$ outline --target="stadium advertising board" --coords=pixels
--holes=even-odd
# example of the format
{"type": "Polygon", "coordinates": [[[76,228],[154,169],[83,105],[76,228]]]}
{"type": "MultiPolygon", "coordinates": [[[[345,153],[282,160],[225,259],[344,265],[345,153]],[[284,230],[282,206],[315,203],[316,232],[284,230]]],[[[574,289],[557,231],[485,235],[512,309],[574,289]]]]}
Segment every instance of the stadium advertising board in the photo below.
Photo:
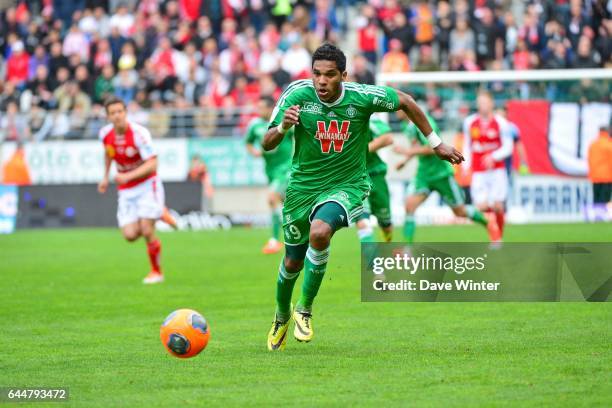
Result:
{"type": "Polygon", "coordinates": [[[5,234],[12,233],[15,229],[16,220],[18,209],[18,190],[17,186],[7,185],[0,185],[0,234],[5,234]]]}
{"type": "MultiPolygon", "coordinates": [[[[25,150],[26,158],[33,184],[62,184],[85,183],[97,183],[102,177],[104,167],[103,160],[103,148],[101,142],[90,140],[85,141],[54,141],[25,144],[25,150]]],[[[169,139],[167,140],[155,140],[155,146],[158,151],[159,173],[164,181],[182,181],[186,179],[188,174],[187,149],[187,139],[169,139]]],[[[5,163],[12,155],[16,147],[15,143],[7,143],[2,147],[0,163],[5,163]]]]}
{"type": "Polygon", "coordinates": [[[250,186],[266,185],[266,179],[263,170],[263,160],[257,160],[248,155],[245,146],[244,141],[240,139],[229,139],[214,138],[210,139],[190,139],[188,143],[188,152],[189,160],[195,155],[199,155],[206,164],[210,173],[212,184],[217,187],[250,186]]]}
{"type": "Polygon", "coordinates": [[[580,222],[585,221],[586,211],[591,202],[592,192],[592,187],[588,180],[567,177],[553,176],[516,176],[512,188],[513,193],[508,212],[509,219],[516,223],[531,222],[580,222]]]}
{"type": "Polygon", "coordinates": [[[581,105],[574,103],[553,103],[537,100],[539,101],[512,101],[508,103],[508,118],[519,128],[522,141],[525,147],[529,167],[531,174],[578,176],[585,177],[588,173],[587,155],[590,144],[596,139],[600,126],[609,127],[612,114],[612,108],[609,104],[591,103],[581,105]]]}

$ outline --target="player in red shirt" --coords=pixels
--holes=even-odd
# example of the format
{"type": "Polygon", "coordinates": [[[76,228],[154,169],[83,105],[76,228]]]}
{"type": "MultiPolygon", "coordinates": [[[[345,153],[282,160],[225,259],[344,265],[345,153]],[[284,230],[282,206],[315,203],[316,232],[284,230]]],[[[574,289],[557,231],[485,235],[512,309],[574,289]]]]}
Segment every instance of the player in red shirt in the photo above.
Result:
{"type": "Polygon", "coordinates": [[[493,214],[499,230],[499,239],[495,240],[501,242],[505,220],[505,203],[508,191],[508,179],[504,160],[512,154],[513,141],[509,124],[504,118],[493,113],[494,102],[489,92],[482,91],[478,94],[477,101],[478,112],[466,118],[463,124],[465,168],[472,170],[472,181],[470,190],[473,203],[483,212],[493,214]]]}
{"type": "Polygon", "coordinates": [[[119,98],[112,97],[105,102],[105,107],[108,119],[111,123],[103,127],[99,132],[99,136],[105,147],[105,165],[104,176],[98,186],[98,191],[102,194],[106,192],[109,182],[109,172],[111,164],[115,160],[118,171],[115,180],[118,186],[118,203],[117,218],[124,237],[127,241],[132,242],[143,236],[146,242],[148,254],[151,265],[151,271],[144,279],[144,284],[162,283],[163,277],[160,265],[161,243],[155,234],[155,222],[164,215],[164,188],[157,174],[157,155],[152,143],[150,132],[142,126],[127,120],[127,113],[125,103],[119,98]]]}

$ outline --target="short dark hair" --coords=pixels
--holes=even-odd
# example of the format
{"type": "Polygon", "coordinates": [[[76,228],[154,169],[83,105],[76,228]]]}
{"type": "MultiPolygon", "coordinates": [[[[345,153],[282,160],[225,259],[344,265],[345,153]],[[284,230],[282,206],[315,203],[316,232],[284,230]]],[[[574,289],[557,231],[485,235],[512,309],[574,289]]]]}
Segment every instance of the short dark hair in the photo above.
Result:
{"type": "Polygon", "coordinates": [[[104,100],[104,107],[107,112],[108,112],[109,105],[110,106],[116,104],[122,104],[124,108],[126,108],[126,104],[125,103],[122,99],[118,97],[113,95],[108,97],[104,100]]]}
{"type": "Polygon", "coordinates": [[[313,68],[316,60],[334,61],[337,67],[340,72],[346,72],[346,57],[342,50],[332,44],[328,43],[325,43],[316,49],[312,56],[312,66],[313,68]]]}

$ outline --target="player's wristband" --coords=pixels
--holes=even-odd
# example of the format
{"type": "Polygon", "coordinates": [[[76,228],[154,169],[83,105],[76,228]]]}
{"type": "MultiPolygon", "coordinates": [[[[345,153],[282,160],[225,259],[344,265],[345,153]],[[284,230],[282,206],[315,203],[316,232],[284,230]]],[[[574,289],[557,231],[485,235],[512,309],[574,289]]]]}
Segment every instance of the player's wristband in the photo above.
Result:
{"type": "Polygon", "coordinates": [[[442,141],[439,136],[434,132],[436,131],[433,131],[427,136],[428,142],[432,148],[435,148],[439,146],[442,142],[442,141]]]}
{"type": "Polygon", "coordinates": [[[284,129],[282,126],[282,124],[279,124],[277,127],[277,131],[282,135],[283,135],[290,129],[284,129]]]}

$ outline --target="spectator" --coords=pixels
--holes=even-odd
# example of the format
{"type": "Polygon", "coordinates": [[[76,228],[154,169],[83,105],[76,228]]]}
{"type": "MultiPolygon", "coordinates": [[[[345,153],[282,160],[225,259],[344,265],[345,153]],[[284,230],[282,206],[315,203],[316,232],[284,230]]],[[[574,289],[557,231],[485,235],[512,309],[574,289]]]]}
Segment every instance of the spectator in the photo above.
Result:
{"type": "Polygon", "coordinates": [[[108,64],[104,66],[101,74],[97,78],[94,85],[94,102],[99,104],[103,104],[103,100],[114,93],[113,78],[114,74],[114,70],[112,64],[108,64]]]}
{"type": "Polygon", "coordinates": [[[51,82],[50,83],[50,89],[54,92],[60,86],[66,83],[70,78],[70,71],[65,67],[61,67],[58,71],[56,76],[54,77],[50,75],[49,76],[51,82]]]}
{"type": "MultiPolygon", "coordinates": [[[[110,46],[110,49],[112,57],[112,63],[116,66],[120,57],[123,46],[128,40],[123,36],[121,34],[118,27],[114,26],[116,27],[111,28],[110,36],[108,38],[108,42],[110,46]]],[[[168,38],[163,38],[166,40],[168,38]]]]}
{"type": "Polygon", "coordinates": [[[292,80],[308,78],[310,76],[311,62],[311,54],[303,47],[300,36],[296,34],[290,41],[291,45],[290,49],[282,56],[281,66],[283,70],[291,75],[292,80]]]}
{"type": "Polygon", "coordinates": [[[115,14],[110,18],[109,25],[112,32],[113,28],[118,30],[121,36],[126,37],[130,36],[132,32],[133,27],[134,23],[134,17],[129,11],[126,5],[120,5],[117,9],[115,14]]]}
{"type": "Polygon", "coordinates": [[[528,51],[526,43],[523,39],[519,39],[515,50],[512,55],[512,65],[515,70],[526,70],[532,68],[530,63],[531,61],[530,52],[528,51]]]}
{"type": "Polygon", "coordinates": [[[490,63],[495,59],[503,56],[503,35],[497,28],[492,10],[487,7],[480,8],[481,14],[481,18],[480,22],[476,23],[474,31],[475,37],[475,49],[478,65],[482,68],[487,68],[490,63]]]}
{"type": "Polygon", "coordinates": [[[518,42],[519,32],[515,19],[514,14],[510,11],[506,11],[504,14],[505,36],[505,51],[508,55],[512,55],[515,51],[517,47],[518,42]]]}
{"type": "Polygon", "coordinates": [[[582,1],[578,0],[579,1],[574,0],[570,2],[570,15],[569,20],[566,27],[567,35],[572,47],[576,48],[578,44],[579,39],[584,33],[585,28],[589,26],[589,21],[582,9],[582,1]]]}
{"type": "Polygon", "coordinates": [[[475,49],[475,43],[474,34],[472,30],[470,29],[466,20],[462,18],[459,18],[456,23],[456,27],[451,31],[450,36],[450,54],[452,55],[461,54],[467,51],[471,51],[475,49]]]}
{"type": "Polygon", "coordinates": [[[434,39],[434,13],[427,0],[419,0],[411,7],[411,22],[415,29],[415,41],[419,46],[426,45],[431,45],[434,39]]]}
{"type": "Polygon", "coordinates": [[[79,65],[75,72],[75,79],[81,91],[88,95],[94,95],[94,86],[92,78],[90,76],[89,71],[85,65],[79,65]]]}
{"type": "Polygon", "coordinates": [[[28,83],[27,90],[21,97],[22,104],[28,111],[30,106],[37,106],[44,109],[51,109],[54,105],[52,89],[52,82],[48,75],[48,68],[44,65],[38,65],[35,76],[28,83]],[[24,102],[24,96],[28,100],[24,102]]]}
{"type": "Polygon", "coordinates": [[[387,32],[388,39],[396,39],[400,41],[402,45],[402,50],[406,55],[410,55],[410,51],[414,42],[414,36],[412,27],[408,25],[408,21],[404,13],[396,13],[392,19],[391,18],[390,27],[387,32]]]}
{"type": "Polygon", "coordinates": [[[607,128],[602,127],[599,133],[599,137],[589,146],[588,153],[589,178],[593,186],[593,202],[597,204],[599,203],[604,204],[612,201],[612,139],[607,128]]]}
{"type": "MultiPolygon", "coordinates": [[[[2,90],[2,94],[0,94],[0,111],[7,111],[9,103],[13,102],[17,104],[19,103],[19,96],[20,98],[19,92],[15,87],[15,83],[10,81],[5,82],[2,90]]],[[[0,82],[0,85],[2,85],[2,82],[0,82]]]]}
{"type": "Polygon", "coordinates": [[[437,14],[436,16],[438,51],[438,60],[446,67],[448,59],[450,47],[450,35],[454,25],[451,7],[448,1],[444,0],[438,2],[437,14]]]}
{"type": "Polygon", "coordinates": [[[115,95],[122,99],[127,106],[135,97],[138,78],[136,71],[129,69],[120,69],[114,79],[112,84],[114,89],[115,95]]]}
{"type": "Polygon", "coordinates": [[[440,70],[440,66],[434,61],[433,56],[433,50],[431,46],[424,45],[420,47],[419,54],[419,60],[417,65],[415,71],[427,72],[438,71],[440,70]]]}
{"type": "Polygon", "coordinates": [[[23,43],[21,41],[17,41],[12,45],[11,53],[7,60],[6,73],[6,81],[13,82],[20,88],[24,87],[28,78],[30,56],[25,52],[23,43]]]}
{"type": "Polygon", "coordinates": [[[375,77],[373,73],[369,68],[367,59],[361,54],[356,54],[353,59],[352,69],[354,70],[352,75],[355,82],[374,85],[375,83],[375,77]]]}
{"type": "Polygon", "coordinates": [[[358,38],[359,38],[358,47],[360,52],[369,62],[374,68],[377,63],[377,55],[378,31],[376,21],[376,13],[374,7],[368,4],[362,5],[361,15],[356,22],[358,38]]]}
{"type": "Polygon", "coordinates": [[[389,43],[389,50],[383,57],[381,68],[382,73],[393,73],[410,72],[410,63],[408,57],[402,50],[402,45],[400,41],[396,39],[392,39],[389,43]]]}
{"type": "Polygon", "coordinates": [[[315,0],[315,6],[311,14],[309,30],[320,43],[325,41],[336,42],[339,26],[336,16],[335,0],[315,0]]]}
{"type": "Polygon", "coordinates": [[[518,32],[518,38],[524,40],[529,51],[540,52],[544,48],[545,40],[545,35],[542,26],[539,24],[537,15],[533,11],[529,11],[524,14],[523,21],[523,25],[518,32]]]}
{"type": "Polygon", "coordinates": [[[75,54],[79,56],[81,62],[86,62],[89,57],[89,41],[84,33],[80,31],[78,25],[74,24],[71,27],[69,32],[64,39],[63,45],[62,52],[64,56],[69,57],[75,54]]]}
{"type": "Polygon", "coordinates": [[[551,40],[546,51],[545,55],[544,64],[544,68],[549,69],[561,69],[568,68],[569,64],[569,58],[568,58],[566,45],[560,41],[551,40]]]}
{"type": "Polygon", "coordinates": [[[93,61],[93,65],[96,70],[99,70],[108,65],[113,64],[113,59],[109,41],[105,39],[100,39],[97,43],[96,51],[95,52],[93,61]]]}
{"type": "Polygon", "coordinates": [[[592,49],[591,40],[587,36],[583,35],[579,40],[578,44],[576,57],[572,63],[573,68],[595,68],[599,67],[600,63],[600,57],[598,53],[592,49]]]}
{"type": "Polygon", "coordinates": [[[60,42],[53,42],[51,45],[51,49],[50,53],[51,55],[49,61],[49,74],[51,78],[57,76],[58,70],[62,67],[68,67],[68,61],[67,57],[62,54],[62,46],[60,42]]]}
{"type": "Polygon", "coordinates": [[[266,45],[260,55],[259,62],[259,71],[265,74],[273,73],[279,70],[281,66],[281,62],[283,55],[281,51],[275,46],[277,45],[270,42],[267,42],[266,45]]]}
{"type": "Polygon", "coordinates": [[[37,45],[34,51],[34,55],[31,56],[29,62],[28,79],[32,79],[36,74],[36,72],[39,66],[43,66],[47,68],[49,61],[49,57],[46,52],[44,46],[40,45],[37,45]]]}

